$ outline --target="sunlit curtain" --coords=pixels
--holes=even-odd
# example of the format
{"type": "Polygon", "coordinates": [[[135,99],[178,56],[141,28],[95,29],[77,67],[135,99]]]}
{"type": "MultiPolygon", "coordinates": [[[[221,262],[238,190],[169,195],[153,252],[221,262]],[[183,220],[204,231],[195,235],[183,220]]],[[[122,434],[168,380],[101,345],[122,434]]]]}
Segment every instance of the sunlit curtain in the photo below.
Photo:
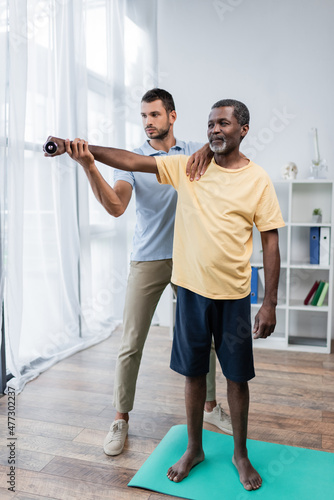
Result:
{"type": "MultiPolygon", "coordinates": [[[[139,100],[144,91],[155,83],[156,66],[155,55],[155,1],[90,0],[82,1],[1,0],[1,59],[5,64],[0,76],[1,120],[1,180],[1,235],[2,249],[1,276],[5,275],[5,309],[7,370],[14,376],[9,383],[20,391],[25,383],[59,360],[109,336],[121,318],[127,274],[134,214],[133,205],[127,214],[118,219],[111,218],[94,198],[82,169],[65,155],[56,159],[44,158],[40,148],[49,134],[65,138],[83,137],[96,144],[131,148],[141,142],[142,136],[139,120],[139,100]]],[[[107,181],[112,182],[112,168],[98,165],[107,181]]]]}

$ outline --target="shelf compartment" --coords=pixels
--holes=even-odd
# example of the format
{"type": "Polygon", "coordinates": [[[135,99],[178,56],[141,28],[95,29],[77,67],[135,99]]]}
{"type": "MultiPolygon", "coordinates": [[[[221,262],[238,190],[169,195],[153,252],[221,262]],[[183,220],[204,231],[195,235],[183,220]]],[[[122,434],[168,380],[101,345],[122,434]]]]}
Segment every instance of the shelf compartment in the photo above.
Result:
{"type": "Polygon", "coordinates": [[[320,307],[314,306],[304,306],[304,301],[307,295],[316,281],[329,281],[329,270],[317,268],[318,269],[302,268],[297,268],[295,269],[290,269],[289,301],[288,306],[293,308],[297,308],[304,311],[312,310],[314,312],[320,312],[325,310],[324,306],[328,306],[328,292],[323,305],[320,307]]]}
{"type": "Polygon", "coordinates": [[[327,343],[326,339],[322,338],[313,338],[307,337],[289,336],[289,345],[301,346],[320,347],[327,347],[327,343]]]}
{"type": "Polygon", "coordinates": [[[312,224],[312,213],[314,208],[321,208],[323,216],[322,224],[326,222],[330,225],[331,221],[332,207],[332,182],[325,182],[309,183],[293,183],[292,188],[291,219],[292,223],[296,222],[312,224]]]}
{"type": "Polygon", "coordinates": [[[289,311],[289,325],[288,346],[306,346],[327,348],[327,327],[328,315],[312,308],[310,311],[302,310],[289,311]]]}
{"type": "Polygon", "coordinates": [[[291,227],[291,248],[290,263],[291,267],[296,267],[304,268],[308,267],[316,269],[318,268],[323,269],[329,269],[329,265],[310,264],[310,227],[318,227],[318,225],[308,226],[310,225],[304,226],[297,225],[291,227]]]}
{"type": "Polygon", "coordinates": [[[308,311],[309,312],[313,311],[314,312],[328,312],[327,297],[326,298],[325,305],[321,306],[312,306],[311,304],[307,305],[304,305],[304,303],[298,300],[290,300],[289,303],[289,309],[292,310],[308,311]]]}

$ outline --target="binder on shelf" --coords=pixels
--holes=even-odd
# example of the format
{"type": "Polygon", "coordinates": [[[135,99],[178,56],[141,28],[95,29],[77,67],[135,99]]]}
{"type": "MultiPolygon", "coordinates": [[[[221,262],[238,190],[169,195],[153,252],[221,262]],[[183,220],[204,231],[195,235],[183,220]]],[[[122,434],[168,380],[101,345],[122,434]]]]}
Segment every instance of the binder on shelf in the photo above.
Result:
{"type": "Polygon", "coordinates": [[[324,281],[320,281],[319,285],[316,291],[312,300],[311,305],[316,306],[318,302],[319,298],[324,287],[325,283],[324,281]]]}
{"type": "Polygon", "coordinates": [[[304,305],[308,305],[310,301],[314,295],[319,285],[319,281],[315,281],[315,282],[308,293],[304,301],[304,305]]]}
{"type": "Polygon", "coordinates": [[[329,259],[330,261],[330,227],[321,227],[320,229],[319,244],[319,261],[320,265],[324,265],[328,266],[330,264],[329,259]]]}
{"type": "Polygon", "coordinates": [[[329,284],[328,282],[325,282],[324,286],[318,300],[317,305],[318,306],[322,306],[327,293],[328,292],[329,284]]]}
{"type": "Polygon", "coordinates": [[[252,267],[251,270],[251,304],[256,304],[258,300],[258,268],[256,267],[252,267]]]}
{"type": "Polygon", "coordinates": [[[310,227],[310,264],[319,264],[319,246],[320,228],[318,227],[310,227]]]}

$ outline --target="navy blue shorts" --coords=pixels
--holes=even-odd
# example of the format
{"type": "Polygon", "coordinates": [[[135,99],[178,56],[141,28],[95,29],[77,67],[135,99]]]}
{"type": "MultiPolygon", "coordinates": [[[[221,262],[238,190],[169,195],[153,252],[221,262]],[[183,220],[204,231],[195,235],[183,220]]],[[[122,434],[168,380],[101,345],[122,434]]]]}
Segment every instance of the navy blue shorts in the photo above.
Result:
{"type": "Polygon", "coordinates": [[[245,382],[255,377],[252,343],[252,332],[250,314],[250,295],[244,298],[235,300],[218,300],[207,298],[178,286],[177,297],[176,317],[170,367],[175,371],[189,377],[204,375],[209,372],[209,358],[211,345],[213,336],[216,351],[223,373],[227,379],[237,382],[245,382]]]}

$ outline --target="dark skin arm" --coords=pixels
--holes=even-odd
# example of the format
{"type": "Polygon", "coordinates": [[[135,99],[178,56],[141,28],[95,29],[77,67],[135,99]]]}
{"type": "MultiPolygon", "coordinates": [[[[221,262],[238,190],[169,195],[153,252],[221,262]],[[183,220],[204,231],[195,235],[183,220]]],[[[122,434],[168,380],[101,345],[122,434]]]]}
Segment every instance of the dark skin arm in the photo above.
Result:
{"type": "MultiPolygon", "coordinates": [[[[108,150],[108,157],[112,165],[113,166],[118,169],[131,172],[144,172],[157,174],[158,170],[155,157],[145,156],[130,152],[125,150],[113,148],[104,148],[108,150]]],[[[88,142],[77,137],[73,142],[68,139],[65,140],[65,152],[67,152],[72,159],[76,161],[89,171],[95,171],[95,159],[89,148],[88,142]]]]}
{"type": "MultiPolygon", "coordinates": [[[[125,150],[113,148],[101,148],[108,151],[105,152],[105,159],[110,161],[110,165],[121,170],[133,172],[144,172],[157,174],[158,172],[156,161],[154,157],[140,155],[125,150]]],[[[78,138],[73,141],[66,139],[65,144],[65,150],[71,158],[79,163],[90,172],[96,170],[95,162],[95,158],[89,147],[88,142],[78,138]]]]}
{"type": "Polygon", "coordinates": [[[91,153],[94,156],[95,160],[118,169],[132,172],[137,171],[141,172],[154,173],[158,172],[154,157],[146,156],[141,155],[124,150],[112,148],[106,148],[98,146],[88,146],[91,153]]]}
{"type": "MultiPolygon", "coordinates": [[[[189,158],[186,169],[186,173],[189,177],[190,181],[199,180],[204,173],[206,172],[207,168],[213,157],[213,154],[208,143],[192,155],[189,158]]],[[[92,145],[88,145],[89,150],[93,155],[96,161],[117,168],[111,159],[113,158],[112,153],[113,148],[92,145]]],[[[49,136],[47,140],[55,142],[58,146],[58,150],[53,156],[58,156],[67,152],[66,149],[65,140],[57,137],[49,136]]],[[[52,155],[45,153],[44,156],[48,157],[52,155]]],[[[73,141],[70,141],[71,146],[73,141]]]]}
{"type": "Polygon", "coordinates": [[[265,294],[263,303],[255,318],[253,331],[254,335],[254,339],[261,338],[267,338],[274,331],[276,324],[276,316],[277,294],[280,269],[280,256],[278,242],[278,232],[276,228],[275,230],[261,232],[261,237],[263,252],[263,260],[265,280],[265,294]]]}
{"type": "Polygon", "coordinates": [[[85,168],[90,164],[94,163],[94,159],[109,166],[126,171],[135,171],[153,173],[158,173],[156,162],[153,157],[140,155],[125,150],[108,147],[89,145],[87,141],[82,140],[78,138],[73,141],[63,139],[51,136],[49,136],[48,141],[56,142],[58,146],[57,152],[53,155],[45,153],[44,156],[49,157],[53,157],[61,155],[67,152],[71,157],[85,168]]]}

